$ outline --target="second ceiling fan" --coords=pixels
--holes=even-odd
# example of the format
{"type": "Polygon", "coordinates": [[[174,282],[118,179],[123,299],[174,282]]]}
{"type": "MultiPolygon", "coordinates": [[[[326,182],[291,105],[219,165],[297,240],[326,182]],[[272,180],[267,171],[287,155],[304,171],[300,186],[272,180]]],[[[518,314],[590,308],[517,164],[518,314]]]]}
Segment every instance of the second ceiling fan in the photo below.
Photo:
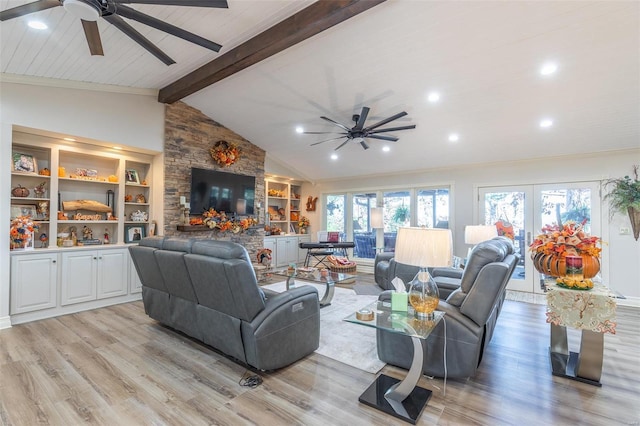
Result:
{"type": "Polygon", "coordinates": [[[390,122],[407,115],[407,112],[403,111],[376,123],[365,127],[365,124],[370,108],[363,107],[360,114],[353,114],[352,119],[356,124],[351,128],[324,116],[319,117],[322,119],[328,121],[344,130],[344,132],[302,132],[305,134],[337,134],[338,136],[311,144],[311,146],[317,145],[326,142],[346,138],[344,142],[334,149],[337,151],[351,141],[358,143],[366,150],[369,146],[365,139],[376,139],[394,142],[399,140],[397,137],[389,135],[381,135],[380,133],[392,132],[396,131],[407,130],[416,128],[416,125],[410,125],[380,129],[380,127],[390,122]]]}

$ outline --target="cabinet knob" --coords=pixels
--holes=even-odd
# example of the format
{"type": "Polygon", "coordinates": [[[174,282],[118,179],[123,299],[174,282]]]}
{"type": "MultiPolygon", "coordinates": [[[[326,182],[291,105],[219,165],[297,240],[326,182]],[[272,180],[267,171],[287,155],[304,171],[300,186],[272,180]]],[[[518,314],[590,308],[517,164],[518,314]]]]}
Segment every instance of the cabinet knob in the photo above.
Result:
{"type": "Polygon", "coordinates": [[[52,263],[56,264],[54,263],[58,262],[56,260],[52,260],[52,263]]]}
{"type": "Polygon", "coordinates": [[[94,256],[93,259],[96,260],[98,258],[94,256]]]}

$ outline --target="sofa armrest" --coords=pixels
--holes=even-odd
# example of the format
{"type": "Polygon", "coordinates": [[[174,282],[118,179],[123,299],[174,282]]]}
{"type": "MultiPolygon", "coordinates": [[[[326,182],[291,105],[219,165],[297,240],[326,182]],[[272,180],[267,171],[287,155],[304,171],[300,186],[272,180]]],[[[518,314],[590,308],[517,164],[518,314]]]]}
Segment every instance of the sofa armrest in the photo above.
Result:
{"type": "Polygon", "coordinates": [[[464,271],[463,269],[460,269],[448,267],[449,268],[434,268],[431,272],[432,277],[445,277],[452,278],[461,279],[464,271]]]}
{"type": "Polygon", "coordinates": [[[377,253],[374,260],[374,265],[381,261],[389,261],[394,257],[395,253],[393,252],[383,252],[381,253],[377,253]]]}
{"type": "Polygon", "coordinates": [[[302,286],[291,289],[268,298],[265,302],[265,309],[260,312],[250,323],[256,333],[269,332],[260,328],[262,327],[271,327],[286,326],[289,322],[294,321],[296,317],[312,315],[319,312],[319,305],[318,292],[316,288],[312,286],[302,286]],[[282,317],[281,321],[266,320],[275,314],[282,317]],[[304,303],[301,307],[295,305],[300,302],[304,303]]]}
{"type": "Polygon", "coordinates": [[[390,302],[391,300],[391,294],[395,291],[393,290],[388,290],[384,291],[379,294],[378,301],[386,302],[390,302]]]}

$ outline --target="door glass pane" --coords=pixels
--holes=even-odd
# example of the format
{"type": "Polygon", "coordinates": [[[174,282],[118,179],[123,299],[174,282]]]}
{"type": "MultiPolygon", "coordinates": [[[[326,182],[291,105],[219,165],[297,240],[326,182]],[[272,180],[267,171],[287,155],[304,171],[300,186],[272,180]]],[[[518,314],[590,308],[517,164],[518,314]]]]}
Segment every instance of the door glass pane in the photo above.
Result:
{"type": "Polygon", "coordinates": [[[590,188],[575,188],[571,189],[563,189],[541,190],[541,222],[542,226],[563,224],[569,221],[573,221],[579,224],[584,222],[583,229],[586,233],[591,233],[591,192],[590,188]]]}
{"type": "Polygon", "coordinates": [[[514,240],[515,251],[520,253],[520,261],[518,266],[514,272],[512,278],[525,278],[524,264],[526,252],[525,233],[525,193],[520,191],[508,191],[506,192],[489,192],[485,193],[484,207],[485,209],[485,225],[494,224],[498,227],[498,234],[506,236],[514,240]]]}
{"type": "Polygon", "coordinates": [[[449,189],[424,189],[417,192],[417,225],[429,228],[449,228],[449,189]]]}
{"type": "Polygon", "coordinates": [[[354,257],[375,259],[376,234],[375,230],[371,228],[371,209],[376,207],[376,193],[353,194],[353,239],[355,244],[354,257]]]}
{"type": "Polygon", "coordinates": [[[344,233],[345,229],[345,195],[327,195],[326,211],[327,225],[327,231],[338,232],[344,233]]]}

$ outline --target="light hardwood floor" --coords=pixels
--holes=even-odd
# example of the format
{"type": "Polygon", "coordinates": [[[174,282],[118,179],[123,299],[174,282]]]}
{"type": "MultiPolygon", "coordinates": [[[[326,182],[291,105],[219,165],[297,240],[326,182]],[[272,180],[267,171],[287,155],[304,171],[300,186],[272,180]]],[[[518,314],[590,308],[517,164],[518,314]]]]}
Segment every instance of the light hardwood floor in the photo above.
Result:
{"type": "MultiPolygon", "coordinates": [[[[358,396],[373,380],[375,376],[314,353],[293,365],[275,372],[261,374],[264,384],[252,389],[237,384],[247,370],[212,350],[160,325],[146,316],[141,302],[135,302],[24,324],[0,331],[0,425],[70,425],[85,424],[118,425],[376,425],[405,424],[359,403],[358,396]]],[[[545,322],[545,306],[507,300],[477,376],[467,380],[447,380],[445,395],[443,380],[422,378],[419,384],[435,391],[418,423],[422,425],[506,425],[611,425],[640,423],[640,309],[619,306],[617,335],[606,335],[602,388],[552,376],[549,371],[548,350],[549,327],[545,322]]],[[[382,372],[403,378],[403,370],[388,366],[382,372]]],[[[569,334],[570,346],[577,351],[578,332],[569,334]]]]}

